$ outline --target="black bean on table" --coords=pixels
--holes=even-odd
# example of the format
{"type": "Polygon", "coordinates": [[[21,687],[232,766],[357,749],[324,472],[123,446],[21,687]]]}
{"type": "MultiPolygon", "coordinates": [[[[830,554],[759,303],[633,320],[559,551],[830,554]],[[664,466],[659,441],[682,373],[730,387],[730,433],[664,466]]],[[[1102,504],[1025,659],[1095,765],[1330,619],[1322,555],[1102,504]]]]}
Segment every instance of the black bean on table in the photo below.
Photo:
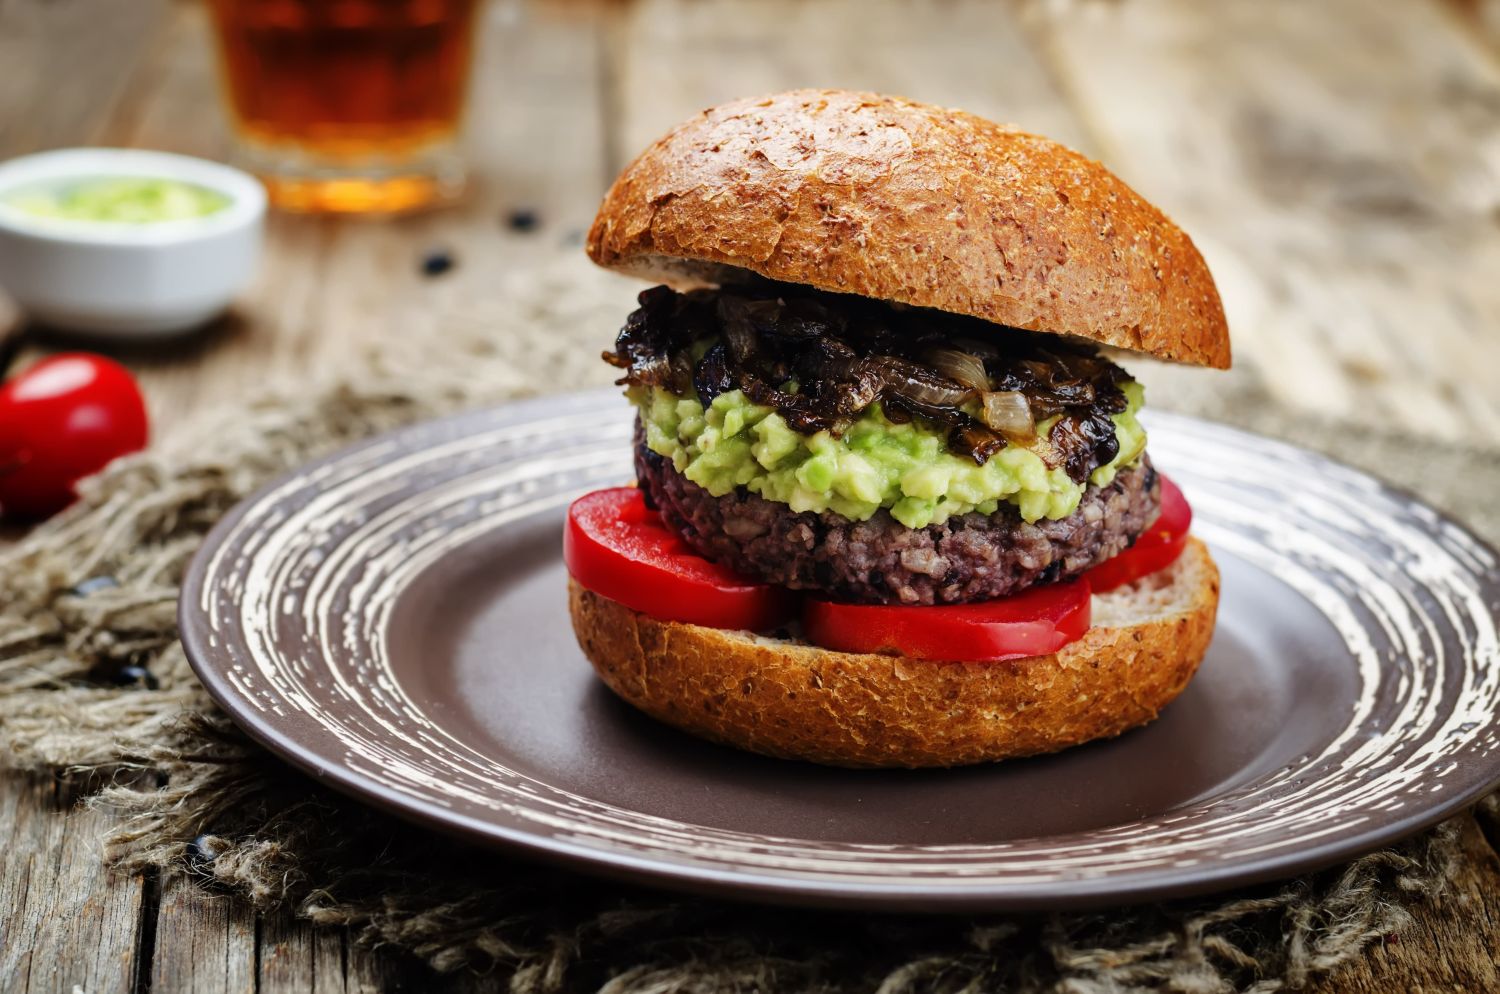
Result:
{"type": "Polygon", "coordinates": [[[144,666],[136,664],[132,664],[121,667],[117,672],[115,682],[123,686],[135,686],[142,687],[148,690],[157,690],[160,686],[158,679],[144,666]]]}
{"type": "Polygon", "coordinates": [[[420,267],[422,274],[428,277],[435,277],[448,272],[456,266],[456,260],[453,254],[445,249],[434,249],[427,252],[422,258],[420,267]]]}
{"type": "Polygon", "coordinates": [[[513,231],[523,233],[534,231],[540,226],[540,218],[536,211],[530,208],[514,208],[506,214],[505,220],[506,226],[513,231]]]}

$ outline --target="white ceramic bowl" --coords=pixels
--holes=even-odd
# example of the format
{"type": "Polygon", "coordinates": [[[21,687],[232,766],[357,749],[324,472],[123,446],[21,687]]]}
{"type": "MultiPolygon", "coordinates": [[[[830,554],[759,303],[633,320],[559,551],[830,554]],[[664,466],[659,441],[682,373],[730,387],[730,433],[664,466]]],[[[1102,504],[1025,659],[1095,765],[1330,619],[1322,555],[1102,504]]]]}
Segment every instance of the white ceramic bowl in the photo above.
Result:
{"type": "Polygon", "coordinates": [[[266,198],[262,184],[246,172],[209,161],[175,154],[130,149],[80,148],[38,153],[0,163],[0,284],[31,318],[49,325],[99,334],[143,335],[181,332],[207,322],[221,312],[254,275],[262,243],[266,198]],[[196,184],[227,196],[228,206],[199,218],[145,223],[95,222],[37,216],[5,201],[20,190],[75,183],[81,180],[122,177],[156,178],[196,184]]]}

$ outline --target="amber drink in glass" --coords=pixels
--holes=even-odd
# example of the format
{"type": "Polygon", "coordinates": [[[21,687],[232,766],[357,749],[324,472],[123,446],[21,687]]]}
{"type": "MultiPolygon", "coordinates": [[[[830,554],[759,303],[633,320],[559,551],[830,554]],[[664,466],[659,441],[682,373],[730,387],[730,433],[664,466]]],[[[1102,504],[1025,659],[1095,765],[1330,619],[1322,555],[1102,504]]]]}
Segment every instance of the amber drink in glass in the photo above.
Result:
{"type": "Polygon", "coordinates": [[[405,212],[449,200],[461,191],[465,175],[459,142],[472,59],[478,0],[210,0],[220,52],[225,90],[243,161],[266,180],[273,203],[288,210],[387,213],[405,212]]]}

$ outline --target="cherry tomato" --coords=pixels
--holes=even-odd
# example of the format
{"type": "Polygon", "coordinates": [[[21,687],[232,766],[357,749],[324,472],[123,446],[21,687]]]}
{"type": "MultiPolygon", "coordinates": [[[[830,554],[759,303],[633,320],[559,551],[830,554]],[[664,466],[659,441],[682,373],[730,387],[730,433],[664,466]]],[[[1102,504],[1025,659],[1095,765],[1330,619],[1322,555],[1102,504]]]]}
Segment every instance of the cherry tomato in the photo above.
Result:
{"type": "Polygon", "coordinates": [[[0,387],[0,513],[31,518],[48,516],[76,500],[75,482],[100,470],[117,457],[145,448],[148,438],[147,414],[140,391],[128,370],[105,358],[82,353],[68,353],[45,359],[0,387]]]}
{"type": "Polygon", "coordinates": [[[776,627],[795,613],[795,598],[784,588],[747,580],[727,568],[698,556],[646,506],[641,492],[634,488],[615,488],[588,493],[570,505],[564,536],[564,559],[571,576],[585,588],[655,618],[725,629],[764,630],[776,627]]]}
{"type": "Polygon", "coordinates": [[[1091,589],[1086,579],[1040,586],[1007,598],[959,605],[903,606],[848,604],[812,599],[804,603],[803,620],[806,636],[816,645],[845,652],[897,651],[906,656],[930,660],[999,661],[1054,652],[1084,635],[1091,622],[1091,589]]]}
{"type": "Polygon", "coordinates": [[[1109,591],[1165,568],[1175,562],[1185,548],[1192,519],[1192,511],[1181,490],[1163,474],[1161,479],[1161,509],[1159,517],[1137,540],[1134,545],[1088,572],[1086,576],[1096,593],[1109,591]]]}

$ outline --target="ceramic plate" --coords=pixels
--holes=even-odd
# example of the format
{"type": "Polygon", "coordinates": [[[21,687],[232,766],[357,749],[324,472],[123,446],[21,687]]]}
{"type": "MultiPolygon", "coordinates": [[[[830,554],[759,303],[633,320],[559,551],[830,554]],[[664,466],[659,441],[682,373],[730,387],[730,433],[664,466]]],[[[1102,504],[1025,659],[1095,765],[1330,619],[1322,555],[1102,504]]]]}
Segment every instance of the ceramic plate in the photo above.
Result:
{"type": "Polygon", "coordinates": [[[182,638],[198,674],[219,703],[265,746],[357,797],[436,828],[576,866],[651,883],[777,901],[907,909],[1036,909],[1173,897],[1292,875],[1381,846],[1463,808],[1500,782],[1500,576],[1495,553],[1450,520],[1366,476],[1304,451],[1223,427],[1159,413],[1147,416],[1154,461],[1182,485],[1224,575],[1217,633],[1198,677],[1152,726],[1050,757],[945,771],[848,771],[756,757],[700,742],[636,714],[599,685],[575,644],[567,614],[559,535],[567,502],[584,491],[630,480],[630,409],[614,391],[546,398],[420,425],[351,448],[280,479],[234,511],[211,534],[188,574],[181,605],[182,638]]]}

